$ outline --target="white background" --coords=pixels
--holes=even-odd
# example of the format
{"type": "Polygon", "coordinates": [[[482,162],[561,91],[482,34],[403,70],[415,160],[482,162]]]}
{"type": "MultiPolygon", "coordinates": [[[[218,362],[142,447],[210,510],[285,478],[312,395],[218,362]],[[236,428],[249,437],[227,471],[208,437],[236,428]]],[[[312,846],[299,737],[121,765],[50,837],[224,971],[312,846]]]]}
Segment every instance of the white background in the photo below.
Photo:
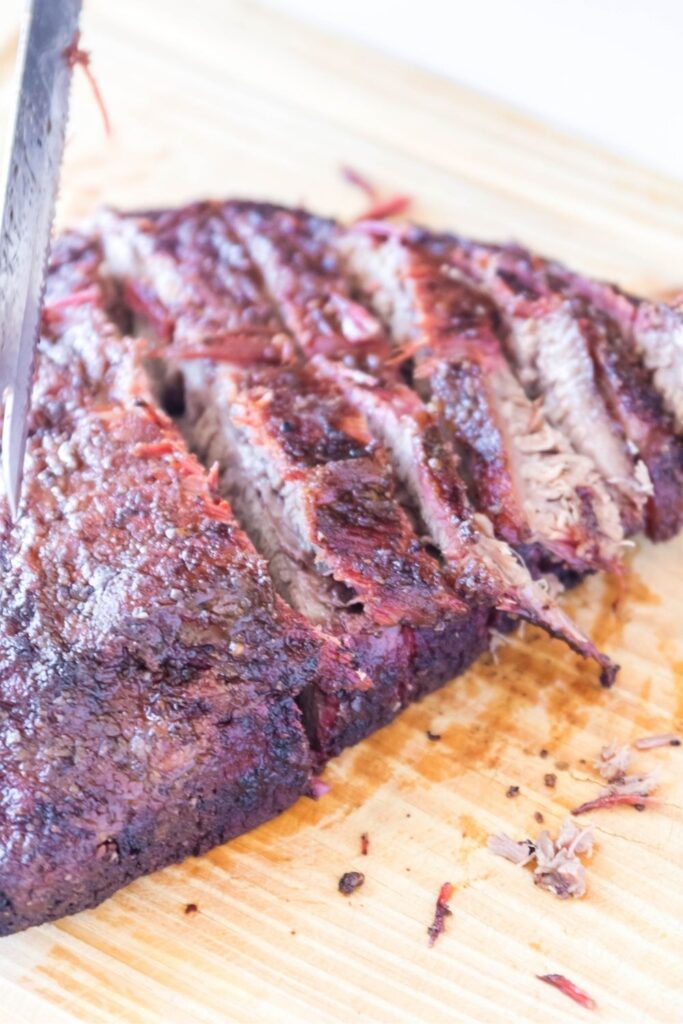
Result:
{"type": "Polygon", "coordinates": [[[267,0],[272,6],[338,31],[502,99],[549,122],[683,180],[683,0],[412,0],[267,0]]]}

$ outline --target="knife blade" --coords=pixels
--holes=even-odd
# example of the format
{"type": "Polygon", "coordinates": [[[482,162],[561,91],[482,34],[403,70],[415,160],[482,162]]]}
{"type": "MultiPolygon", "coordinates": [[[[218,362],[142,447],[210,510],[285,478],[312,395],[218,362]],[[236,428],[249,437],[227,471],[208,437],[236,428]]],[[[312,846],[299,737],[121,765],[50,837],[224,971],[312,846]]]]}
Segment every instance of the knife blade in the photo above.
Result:
{"type": "Polygon", "coordinates": [[[35,350],[38,336],[46,266],[66,129],[72,62],[70,54],[77,35],[82,0],[29,0],[24,18],[17,67],[17,86],[9,148],[6,156],[0,236],[0,395],[4,395],[5,405],[2,436],[2,476],[12,518],[17,518],[21,487],[35,350]]]}

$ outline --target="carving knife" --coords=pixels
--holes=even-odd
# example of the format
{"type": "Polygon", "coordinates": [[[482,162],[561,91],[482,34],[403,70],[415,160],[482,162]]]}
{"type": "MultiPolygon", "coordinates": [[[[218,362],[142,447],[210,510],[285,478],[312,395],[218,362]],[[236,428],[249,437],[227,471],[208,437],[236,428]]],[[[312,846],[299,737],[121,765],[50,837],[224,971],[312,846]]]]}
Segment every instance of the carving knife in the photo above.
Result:
{"type": "Polygon", "coordinates": [[[47,257],[65,136],[73,60],[71,56],[77,43],[81,0],[30,0],[26,9],[19,48],[17,86],[9,145],[6,157],[0,236],[0,394],[5,398],[2,437],[2,478],[12,517],[16,520],[20,496],[35,349],[38,337],[47,257]]]}

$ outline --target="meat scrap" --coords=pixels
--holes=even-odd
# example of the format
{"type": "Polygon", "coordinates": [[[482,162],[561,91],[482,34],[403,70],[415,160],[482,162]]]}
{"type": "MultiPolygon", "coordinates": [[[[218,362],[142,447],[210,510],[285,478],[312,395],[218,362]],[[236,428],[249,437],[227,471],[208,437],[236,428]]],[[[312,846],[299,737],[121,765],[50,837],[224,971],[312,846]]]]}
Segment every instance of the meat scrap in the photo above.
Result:
{"type": "Polygon", "coordinates": [[[365,831],[361,836],[361,855],[367,856],[369,852],[370,847],[370,843],[369,834],[365,831]]]}
{"type": "Polygon", "coordinates": [[[453,894],[453,887],[451,883],[445,882],[441,887],[436,901],[435,912],[432,924],[428,927],[427,931],[429,936],[429,947],[433,946],[437,939],[445,930],[445,921],[447,917],[452,916],[452,912],[448,904],[453,894]]]}
{"type": "Polygon", "coordinates": [[[598,758],[594,763],[595,767],[607,782],[614,783],[623,779],[631,763],[632,756],[628,745],[617,746],[614,742],[602,747],[598,758]]]}
{"type": "Polygon", "coordinates": [[[647,804],[652,803],[651,794],[657,787],[659,783],[659,775],[653,772],[641,775],[627,775],[602,790],[597,797],[572,809],[572,815],[577,816],[593,810],[606,809],[621,805],[630,805],[639,810],[643,810],[647,804]]]}
{"type": "Polygon", "coordinates": [[[601,790],[597,797],[574,808],[571,813],[575,816],[594,810],[605,809],[628,804],[642,811],[651,800],[651,794],[659,785],[659,777],[657,773],[635,774],[628,774],[627,771],[631,764],[632,757],[630,749],[627,745],[618,746],[614,742],[602,747],[599,758],[593,763],[600,774],[609,784],[601,790]]]}
{"type": "Polygon", "coordinates": [[[668,734],[654,735],[637,739],[634,743],[634,747],[639,750],[647,750],[654,749],[665,746],[670,746],[677,747],[681,745],[681,739],[673,733],[668,734]]]}
{"type": "Polygon", "coordinates": [[[535,842],[530,839],[516,842],[503,832],[489,837],[487,844],[489,851],[522,867],[536,860],[533,872],[535,884],[550,891],[560,899],[583,896],[586,890],[585,869],[578,855],[591,857],[593,849],[593,835],[590,828],[581,829],[568,817],[564,822],[556,840],[552,840],[547,829],[543,829],[535,842]]]}
{"type": "Polygon", "coordinates": [[[351,871],[343,874],[339,880],[338,887],[339,892],[345,895],[350,895],[364,884],[365,880],[365,875],[357,871],[351,871]]]}
{"type": "Polygon", "coordinates": [[[556,988],[564,994],[580,1005],[588,1009],[593,1010],[597,1009],[597,1002],[587,993],[561,974],[552,973],[545,975],[536,975],[538,979],[556,988]]]}

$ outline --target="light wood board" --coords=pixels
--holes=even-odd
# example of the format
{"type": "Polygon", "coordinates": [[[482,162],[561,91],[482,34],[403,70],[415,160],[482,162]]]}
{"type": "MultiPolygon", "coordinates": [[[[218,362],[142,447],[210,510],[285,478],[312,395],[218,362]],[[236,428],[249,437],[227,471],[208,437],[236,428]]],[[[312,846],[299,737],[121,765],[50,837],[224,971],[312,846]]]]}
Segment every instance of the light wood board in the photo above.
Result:
{"type": "MultiPolygon", "coordinates": [[[[585,900],[561,902],[533,886],[529,874],[486,853],[486,835],[502,828],[520,837],[537,832],[536,811],[556,830],[568,808],[596,793],[592,761],[603,742],[683,727],[683,661],[681,575],[683,544],[638,545],[618,611],[611,582],[592,579],[567,601],[624,668],[613,692],[600,691],[592,669],[531,629],[468,673],[329,766],[325,776],[333,788],[320,802],[303,799],[281,818],[210,854],[140,881],[91,912],[0,941],[0,1020],[13,1024],[193,1022],[523,1022],[580,1020],[587,1012],[535,979],[536,973],[561,972],[586,988],[600,1004],[596,1020],[618,1022],[683,1021],[681,958],[683,907],[683,753],[671,748],[637,756],[638,769],[661,769],[661,807],[639,814],[628,808],[592,814],[598,842],[585,900]],[[426,932],[440,885],[448,879],[455,887],[446,934],[429,950],[426,932]],[[340,874],[363,869],[367,883],[350,899],[336,892],[340,874]],[[362,832],[370,833],[370,855],[359,855],[362,832]],[[543,786],[548,771],[557,773],[556,789],[543,786]],[[515,800],[504,795],[511,783],[522,789],[515,800]],[[443,736],[430,742],[427,728],[443,736]]],[[[85,81],[77,78],[59,213],[60,224],[72,222],[103,201],[139,208],[209,195],[239,194],[306,203],[318,211],[352,215],[363,200],[338,177],[340,162],[356,165],[386,188],[414,193],[417,218],[498,239],[513,236],[588,270],[650,293],[683,284],[683,186],[569,138],[456,86],[247,4],[213,0],[89,0],[83,30],[115,130],[107,141],[85,81]]],[[[0,128],[6,123],[19,3],[9,0],[0,13],[0,128]]]]}

